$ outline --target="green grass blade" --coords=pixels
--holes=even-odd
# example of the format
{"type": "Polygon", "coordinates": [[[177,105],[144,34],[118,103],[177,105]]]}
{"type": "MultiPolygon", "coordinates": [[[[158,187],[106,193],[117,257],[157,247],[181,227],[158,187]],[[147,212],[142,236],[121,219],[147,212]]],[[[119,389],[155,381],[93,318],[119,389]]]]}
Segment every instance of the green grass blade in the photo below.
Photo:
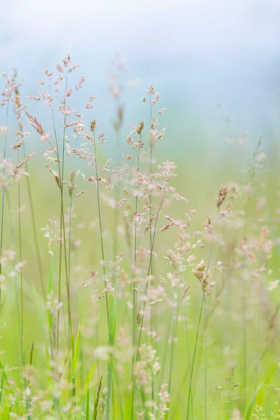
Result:
{"type": "Polygon", "coordinates": [[[90,420],[90,410],[89,395],[89,391],[87,388],[87,392],[86,407],[86,420],[90,420]]]}
{"type": "Polygon", "coordinates": [[[89,373],[88,374],[87,378],[85,382],[84,391],[84,395],[86,394],[89,388],[89,383],[92,377],[97,365],[97,360],[93,365],[89,373]]]}
{"type": "Polygon", "coordinates": [[[81,323],[80,321],[76,338],[74,350],[72,362],[72,376],[75,376],[75,374],[77,366],[79,351],[80,339],[81,323]]]}
{"type": "Polygon", "coordinates": [[[0,360],[0,369],[2,373],[1,380],[0,398],[0,406],[2,402],[2,399],[4,387],[4,383],[7,382],[7,377],[5,371],[5,365],[2,365],[2,363],[0,360]]]}
{"type": "Polygon", "coordinates": [[[93,417],[92,415],[92,420],[96,420],[97,419],[98,407],[100,395],[101,390],[102,380],[103,379],[102,376],[101,376],[98,389],[96,398],[94,406],[93,417]]]}
{"type": "Polygon", "coordinates": [[[278,367],[278,364],[274,366],[265,379],[261,381],[256,390],[252,398],[246,411],[245,420],[249,420],[251,416],[252,410],[256,399],[259,393],[263,386],[270,378],[278,367]]]}

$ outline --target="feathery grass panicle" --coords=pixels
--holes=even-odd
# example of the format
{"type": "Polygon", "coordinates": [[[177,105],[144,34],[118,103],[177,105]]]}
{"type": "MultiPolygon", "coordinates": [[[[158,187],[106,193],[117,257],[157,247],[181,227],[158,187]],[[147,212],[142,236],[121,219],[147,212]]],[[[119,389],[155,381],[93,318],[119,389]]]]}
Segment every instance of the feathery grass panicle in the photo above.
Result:
{"type": "MultiPolygon", "coordinates": [[[[0,418],[7,419],[144,419],[202,419],[247,420],[255,418],[278,418],[279,380],[277,349],[279,345],[278,300],[279,272],[278,193],[272,199],[273,183],[267,185],[269,164],[261,139],[250,155],[248,169],[235,175],[238,182],[228,179],[228,171],[220,172],[218,188],[215,177],[212,181],[219,197],[208,201],[204,182],[200,186],[200,201],[192,203],[192,181],[196,170],[184,163],[177,178],[175,162],[159,146],[167,134],[164,123],[166,108],[159,105],[163,98],[151,84],[144,95],[133,92],[143,101],[137,125],[128,125],[128,135],[124,138],[128,107],[123,92],[140,84],[137,80],[125,82],[124,58],[117,54],[108,71],[109,89],[114,105],[114,118],[107,116],[113,132],[107,147],[105,132],[100,131],[95,117],[99,99],[86,89],[86,78],[68,54],[53,70],[46,69],[38,90],[22,99],[16,72],[10,77],[5,74],[1,106],[0,138],[2,147],[0,159],[1,212],[0,261],[1,348],[0,355],[0,418]],[[38,108],[42,103],[48,112],[39,113],[38,108]],[[83,101],[76,99],[84,88],[83,101]],[[196,211],[191,204],[198,204],[196,211]]],[[[243,147],[249,143],[249,134],[244,132],[240,138],[227,137],[228,147],[243,147]]]]}

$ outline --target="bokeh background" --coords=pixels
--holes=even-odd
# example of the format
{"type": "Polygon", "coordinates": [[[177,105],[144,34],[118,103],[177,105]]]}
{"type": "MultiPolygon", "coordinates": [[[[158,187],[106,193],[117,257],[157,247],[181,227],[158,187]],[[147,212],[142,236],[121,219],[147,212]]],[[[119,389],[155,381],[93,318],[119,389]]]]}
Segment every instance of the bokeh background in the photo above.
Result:
{"type": "Polygon", "coordinates": [[[191,161],[200,152],[200,166],[209,165],[209,159],[217,159],[220,165],[229,153],[224,141],[227,136],[241,137],[242,132],[249,132],[249,144],[255,144],[261,133],[268,150],[276,143],[279,134],[280,88],[279,67],[280,5],[277,0],[211,0],[183,0],[103,1],[81,0],[75,3],[64,0],[39,1],[35,0],[2,0],[5,12],[2,16],[0,34],[0,72],[7,72],[15,66],[23,83],[22,94],[35,94],[39,89],[37,81],[42,78],[44,68],[52,69],[68,52],[88,79],[87,88],[97,98],[95,114],[108,135],[111,129],[110,120],[114,111],[114,104],[110,97],[106,70],[115,54],[120,52],[125,58],[125,70],[122,83],[138,80],[139,84],[136,90],[126,90],[125,123],[135,124],[143,108],[141,100],[148,85],[154,84],[162,99],[161,104],[169,110],[164,119],[168,129],[167,136],[162,147],[170,154],[191,161]]]}

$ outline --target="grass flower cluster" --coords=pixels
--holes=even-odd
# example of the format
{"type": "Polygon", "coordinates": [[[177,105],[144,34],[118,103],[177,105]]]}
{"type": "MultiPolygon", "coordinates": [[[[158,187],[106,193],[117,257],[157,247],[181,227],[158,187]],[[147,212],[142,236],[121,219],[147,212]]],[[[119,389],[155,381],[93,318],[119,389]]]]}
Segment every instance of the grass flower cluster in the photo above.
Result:
{"type": "MultiPolygon", "coordinates": [[[[0,308],[1,312],[0,371],[0,419],[72,419],[189,420],[202,419],[239,420],[280,418],[279,324],[278,313],[279,231],[276,211],[272,212],[267,202],[266,186],[267,158],[259,140],[242,175],[238,174],[236,182],[223,177],[215,197],[196,210],[196,204],[185,197],[184,179],[178,181],[175,162],[161,158],[160,146],[165,137],[164,115],[167,111],[161,104],[160,95],[151,84],[142,99],[143,114],[129,126],[124,125],[123,87],[110,73],[110,91],[116,105],[116,117],[113,122],[114,137],[107,139],[95,116],[96,100],[90,91],[87,101],[76,110],[80,89],[86,90],[86,78],[78,75],[78,67],[68,55],[53,71],[45,70],[39,89],[23,99],[16,71],[11,76],[3,75],[0,136],[1,146],[0,169],[1,201],[0,250],[0,308]],[[112,144],[109,159],[103,145],[112,144]]],[[[184,177],[191,177],[186,166],[184,177]]],[[[199,196],[205,195],[202,184],[199,196]]]]}

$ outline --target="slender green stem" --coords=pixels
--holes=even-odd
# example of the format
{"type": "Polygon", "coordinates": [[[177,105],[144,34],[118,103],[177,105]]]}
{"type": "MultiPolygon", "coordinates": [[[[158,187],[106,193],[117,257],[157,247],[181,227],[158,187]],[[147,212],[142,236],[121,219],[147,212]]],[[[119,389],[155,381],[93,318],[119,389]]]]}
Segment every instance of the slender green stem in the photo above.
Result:
{"type": "MultiPolygon", "coordinates": [[[[155,220],[152,242],[152,248],[151,248],[149,261],[147,273],[147,278],[150,275],[152,266],[152,257],[154,250],[156,231],[158,220],[160,213],[164,200],[164,193],[165,185],[162,189],[156,215],[155,220]]],[[[138,338],[137,351],[138,357],[139,355],[139,349],[141,341],[142,331],[143,327],[144,319],[146,304],[146,300],[144,300],[143,308],[143,312],[141,317],[139,334],[138,338]]],[[[146,282],[145,293],[145,297],[147,296],[148,288],[148,279],[146,282]]]]}
{"type": "MultiPolygon", "coordinates": [[[[65,160],[65,145],[66,123],[66,115],[64,115],[63,122],[62,149],[62,161],[60,164],[59,153],[59,147],[56,129],[54,120],[53,107],[52,109],[52,119],[57,151],[56,149],[56,153],[58,158],[58,167],[60,182],[60,232],[59,255],[59,269],[58,292],[58,297],[59,303],[61,300],[61,294],[62,272],[62,262],[63,254],[64,252],[65,275],[66,279],[67,297],[68,311],[69,333],[69,341],[71,345],[72,353],[74,350],[74,340],[72,327],[70,286],[68,276],[68,266],[67,261],[66,240],[65,225],[64,206],[64,182],[65,160]]],[[[58,311],[57,320],[57,352],[59,348],[59,335],[60,315],[60,311],[58,311]]],[[[68,88],[68,66],[66,69],[66,73],[65,92],[68,88]]],[[[67,105],[66,96],[65,98],[65,106],[67,105]]]]}
{"type": "MultiPolygon", "coordinates": [[[[106,272],[105,255],[103,237],[102,216],[101,211],[100,194],[99,177],[98,168],[97,153],[97,149],[95,135],[94,133],[94,151],[95,169],[96,181],[97,201],[98,215],[99,223],[100,243],[101,251],[102,263],[103,279],[105,288],[105,290],[107,286],[106,277],[106,272]]],[[[106,290],[105,291],[106,309],[107,317],[108,329],[109,327],[109,309],[108,294],[106,290]]]]}
{"type": "MultiPolygon", "coordinates": [[[[0,277],[2,274],[2,258],[3,248],[4,228],[4,220],[5,200],[5,185],[3,184],[2,194],[1,215],[1,225],[0,246],[0,277]]],[[[3,160],[7,159],[6,158],[7,146],[7,132],[5,131],[4,137],[4,141],[3,160]]],[[[7,126],[8,122],[9,110],[9,99],[6,106],[6,116],[5,125],[7,126]]],[[[0,309],[1,311],[1,307],[2,289],[0,285],[0,287],[0,309]]]]}
{"type": "Polygon", "coordinates": [[[70,199],[69,210],[69,224],[68,245],[68,286],[67,290],[68,302],[68,318],[70,326],[69,330],[70,334],[70,338],[72,345],[72,351],[74,351],[74,341],[72,325],[71,308],[71,303],[70,305],[71,299],[70,289],[71,281],[71,245],[72,225],[72,204],[73,198],[71,195],[70,199]]]}
{"type": "MultiPolygon", "coordinates": [[[[45,301],[46,299],[46,292],[45,290],[44,279],[42,261],[41,257],[40,248],[37,231],[37,226],[34,208],[33,200],[30,181],[30,177],[28,176],[27,175],[26,180],[27,188],[29,204],[31,216],[32,225],[34,241],[35,243],[35,247],[38,265],[40,278],[41,286],[44,299],[45,301]]],[[[24,158],[26,157],[25,143],[23,146],[24,158]]],[[[29,173],[27,161],[25,165],[28,173],[29,173]]]]}
{"type": "MultiPolygon", "coordinates": [[[[263,307],[263,295],[264,293],[262,285],[263,281],[262,276],[262,272],[261,275],[259,283],[259,295],[258,314],[258,318],[257,339],[257,344],[256,361],[255,382],[255,388],[254,390],[255,400],[257,395],[258,377],[260,361],[260,348],[261,328],[261,322],[263,307]]],[[[265,258],[263,254],[263,256],[263,261],[265,258]]]]}
{"type": "MultiPolygon", "coordinates": [[[[134,233],[134,273],[133,296],[133,303],[132,326],[132,331],[133,345],[135,348],[137,340],[137,310],[138,306],[137,301],[137,294],[136,275],[137,277],[136,268],[137,263],[138,241],[138,226],[137,222],[138,204],[138,197],[136,194],[135,201],[135,210],[134,233]]],[[[132,366],[131,370],[132,382],[131,405],[131,412],[130,416],[132,420],[134,416],[134,409],[135,387],[134,372],[135,358],[135,354],[133,354],[132,359],[132,366]]],[[[139,174],[140,166],[140,147],[137,156],[137,174],[139,174]]],[[[141,135],[140,138],[141,141],[141,135]]]]}
{"type": "MultiPolygon", "coordinates": [[[[114,221],[113,236],[114,236],[113,243],[113,258],[114,260],[118,253],[118,240],[119,242],[118,234],[119,216],[119,212],[115,210],[114,215],[114,221]]],[[[120,159],[120,133],[121,132],[117,131],[116,142],[116,164],[117,168],[119,167],[120,159]]],[[[118,182],[115,186],[114,193],[114,197],[116,202],[119,202],[120,198],[120,188],[118,184],[118,182]]]]}
{"type": "Polygon", "coordinates": [[[195,363],[196,353],[197,346],[199,333],[202,315],[202,313],[204,302],[204,294],[205,292],[204,291],[202,297],[201,302],[199,316],[198,323],[196,331],[196,335],[194,347],[194,351],[192,361],[190,376],[190,380],[188,396],[187,411],[187,413],[186,420],[189,420],[189,413],[191,396],[192,386],[192,382],[194,370],[195,363]]]}
{"type": "MultiPolygon", "coordinates": [[[[173,315],[172,336],[171,348],[170,363],[169,376],[168,387],[168,391],[169,395],[171,395],[172,383],[172,376],[174,359],[175,349],[175,343],[177,327],[178,315],[179,304],[180,298],[180,294],[178,290],[177,302],[174,297],[173,306],[173,315]]],[[[170,414],[170,410],[168,410],[166,414],[166,415],[167,420],[170,414]]]]}
{"type": "MultiPolygon", "coordinates": [[[[112,346],[113,338],[111,334],[110,317],[109,308],[108,293],[106,289],[107,288],[106,269],[105,255],[104,246],[103,235],[102,218],[100,198],[99,181],[98,165],[97,156],[97,148],[96,144],[95,131],[94,134],[94,157],[95,169],[96,181],[97,201],[99,224],[100,242],[102,262],[103,279],[105,290],[106,309],[108,328],[108,344],[112,346]]],[[[110,420],[111,397],[112,377],[112,373],[113,357],[111,353],[108,363],[108,384],[107,405],[106,416],[107,420],[110,420]]]]}
{"type": "MultiPolygon", "coordinates": [[[[21,316],[21,338],[22,360],[22,364],[24,364],[24,341],[23,343],[24,337],[24,318],[23,313],[24,315],[23,294],[23,284],[22,267],[20,270],[20,284],[21,292],[20,296],[21,316]]],[[[19,261],[22,262],[22,237],[21,232],[22,234],[21,221],[21,197],[20,180],[18,180],[18,190],[17,188],[18,196],[18,233],[19,257],[19,261]]],[[[18,164],[20,162],[19,155],[19,149],[17,149],[18,164]]]]}

